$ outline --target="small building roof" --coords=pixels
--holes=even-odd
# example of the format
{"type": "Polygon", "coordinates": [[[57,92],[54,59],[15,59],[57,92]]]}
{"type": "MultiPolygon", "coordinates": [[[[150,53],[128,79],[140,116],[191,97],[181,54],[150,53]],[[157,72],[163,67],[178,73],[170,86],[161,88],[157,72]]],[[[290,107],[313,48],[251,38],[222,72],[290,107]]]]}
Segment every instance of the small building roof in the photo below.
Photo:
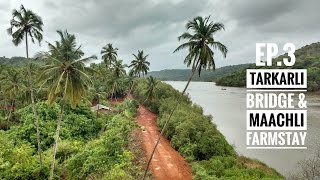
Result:
{"type": "Polygon", "coordinates": [[[91,107],[92,112],[93,111],[104,110],[110,110],[112,109],[108,107],[101,104],[97,104],[97,105],[91,107]]]}

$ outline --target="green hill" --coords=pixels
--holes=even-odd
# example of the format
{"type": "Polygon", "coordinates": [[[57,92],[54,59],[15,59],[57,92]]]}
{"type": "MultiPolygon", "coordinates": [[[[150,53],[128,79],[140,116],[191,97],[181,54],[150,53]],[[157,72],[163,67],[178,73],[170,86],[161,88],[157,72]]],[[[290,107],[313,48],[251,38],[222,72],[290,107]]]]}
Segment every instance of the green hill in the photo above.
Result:
{"type": "MultiPolygon", "coordinates": [[[[214,71],[210,70],[202,70],[201,75],[202,76],[195,75],[192,80],[193,81],[208,81],[206,82],[214,81],[218,78],[225,76],[226,74],[230,74],[240,69],[244,69],[248,67],[249,67],[250,64],[240,64],[242,65],[237,65],[227,66],[219,68],[214,71]]],[[[150,76],[152,76],[164,81],[187,81],[191,74],[191,69],[165,69],[167,70],[156,71],[152,71],[147,74],[150,76]]]]}
{"type": "Polygon", "coordinates": [[[30,59],[28,59],[24,57],[17,57],[7,58],[3,56],[4,57],[0,57],[0,65],[6,65],[19,66],[23,66],[27,64],[29,61],[30,63],[30,59]]]}
{"type": "MultiPolygon", "coordinates": [[[[279,67],[274,65],[267,68],[277,69],[285,68],[288,69],[307,69],[308,75],[308,91],[320,91],[320,42],[316,42],[318,43],[313,43],[305,46],[297,50],[296,50],[295,54],[296,58],[296,62],[294,66],[290,67],[279,67]]],[[[246,87],[246,69],[253,68],[251,69],[257,68],[255,69],[261,68],[265,68],[267,67],[256,67],[254,63],[245,68],[235,71],[230,74],[227,74],[221,77],[216,80],[217,85],[225,86],[240,87],[246,87]]],[[[283,57],[287,57],[287,54],[283,54],[273,60],[273,62],[282,61],[283,57]]]]}
{"type": "Polygon", "coordinates": [[[3,66],[13,66],[20,67],[25,66],[31,62],[34,64],[41,65],[45,63],[42,61],[36,60],[32,58],[19,57],[17,56],[18,57],[13,57],[9,58],[2,56],[4,57],[0,57],[0,65],[3,66]]]}

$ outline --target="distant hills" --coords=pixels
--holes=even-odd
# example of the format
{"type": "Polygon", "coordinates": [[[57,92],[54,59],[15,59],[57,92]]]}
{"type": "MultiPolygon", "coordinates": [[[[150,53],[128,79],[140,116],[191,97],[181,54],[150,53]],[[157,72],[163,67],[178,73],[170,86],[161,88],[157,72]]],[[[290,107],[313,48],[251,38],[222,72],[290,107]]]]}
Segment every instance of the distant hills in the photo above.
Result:
{"type": "Polygon", "coordinates": [[[24,57],[11,57],[13,58],[0,57],[0,65],[4,65],[19,66],[23,66],[27,64],[31,61],[32,61],[32,59],[28,59],[24,57]]]}
{"type": "MultiPolygon", "coordinates": [[[[192,80],[193,81],[204,81],[211,82],[228,74],[230,74],[237,71],[241,69],[245,69],[251,65],[249,64],[242,64],[240,65],[235,65],[222,67],[215,70],[216,71],[210,70],[203,70],[201,71],[201,75],[199,78],[198,74],[195,74],[192,80]]],[[[152,71],[148,73],[148,76],[152,76],[155,77],[160,80],[165,81],[187,81],[189,78],[191,74],[191,69],[168,69],[166,70],[156,71],[152,71]]]]}

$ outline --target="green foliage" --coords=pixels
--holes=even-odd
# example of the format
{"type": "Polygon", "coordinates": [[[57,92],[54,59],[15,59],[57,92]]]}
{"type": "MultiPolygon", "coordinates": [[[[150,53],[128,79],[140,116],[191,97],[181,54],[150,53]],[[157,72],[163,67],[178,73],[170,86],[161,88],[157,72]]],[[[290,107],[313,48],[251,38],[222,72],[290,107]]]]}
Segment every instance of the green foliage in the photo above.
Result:
{"type": "Polygon", "coordinates": [[[11,138],[3,131],[0,131],[0,179],[41,179],[45,177],[45,172],[49,171],[46,167],[49,167],[49,161],[46,157],[44,160],[44,165],[47,166],[40,169],[39,167],[39,163],[37,155],[35,153],[35,148],[28,143],[25,144],[15,145],[11,138]]]}
{"type": "MultiPolygon", "coordinates": [[[[282,179],[282,176],[272,169],[261,163],[258,163],[252,167],[246,166],[245,163],[239,160],[233,147],[227,142],[225,138],[217,129],[216,125],[212,122],[213,120],[211,116],[205,116],[201,107],[193,104],[187,96],[183,96],[176,90],[169,85],[161,82],[158,82],[152,101],[146,101],[144,105],[158,114],[157,124],[162,129],[164,124],[169,117],[174,106],[177,102],[177,98],[182,98],[170,121],[164,134],[170,141],[173,147],[177,150],[189,161],[192,166],[194,178],[197,179],[268,179],[282,179]],[[256,166],[262,167],[257,169],[256,166]]],[[[134,90],[134,95],[139,101],[144,102],[147,85],[146,80],[140,80],[134,90]]],[[[255,162],[247,158],[245,162],[255,162]]]]}
{"type": "MultiPolygon", "coordinates": [[[[34,59],[28,59],[24,57],[14,57],[8,58],[4,57],[0,57],[0,65],[10,66],[19,67],[25,66],[30,63],[35,61],[32,60],[34,59]]],[[[37,62],[40,63],[42,62],[37,62]]]]}
{"type": "Polygon", "coordinates": [[[129,67],[132,68],[131,71],[132,74],[139,77],[142,75],[143,76],[147,74],[149,70],[150,62],[149,62],[145,59],[149,56],[142,53],[144,53],[143,50],[139,51],[138,49],[138,53],[137,55],[133,54],[133,55],[135,58],[131,63],[129,67]]]}
{"type": "Polygon", "coordinates": [[[110,43],[107,44],[107,45],[103,47],[100,53],[102,56],[102,58],[105,64],[107,69],[110,68],[111,64],[115,61],[117,60],[118,53],[117,55],[118,48],[114,48],[112,44],[110,43]]]}
{"type": "Polygon", "coordinates": [[[189,51],[185,58],[184,62],[187,66],[192,68],[193,72],[198,71],[199,77],[202,69],[215,69],[215,64],[213,48],[219,50],[225,58],[228,51],[227,47],[220,42],[215,40],[214,36],[218,31],[224,30],[224,25],[221,23],[217,23],[210,20],[210,16],[206,17],[197,16],[191,20],[186,24],[186,29],[191,31],[191,35],[189,32],[185,32],[177,38],[180,40],[187,40],[175,49],[174,53],[183,49],[188,49],[189,51]]]}
{"type": "Polygon", "coordinates": [[[133,93],[136,98],[140,103],[144,103],[151,111],[155,113],[159,113],[159,109],[161,104],[161,99],[164,99],[172,97],[180,97],[184,100],[183,101],[191,103],[191,102],[186,96],[182,96],[180,92],[174,89],[169,85],[161,82],[157,83],[157,88],[154,89],[153,96],[152,100],[149,100],[145,101],[146,99],[146,95],[149,88],[148,87],[148,83],[146,79],[140,79],[133,90],[133,93]]]}
{"type": "Polygon", "coordinates": [[[123,103],[117,104],[116,107],[115,111],[118,112],[126,117],[130,118],[135,116],[137,112],[137,109],[139,106],[138,102],[135,100],[126,99],[123,103]]]}
{"type": "Polygon", "coordinates": [[[71,179],[85,179],[90,177],[94,177],[95,179],[99,179],[103,177],[108,177],[108,175],[112,175],[113,178],[120,177],[130,177],[130,169],[131,161],[133,157],[132,153],[126,150],[128,143],[127,139],[134,126],[133,122],[129,119],[121,115],[117,115],[112,118],[105,120],[106,126],[107,131],[98,139],[90,142],[78,153],[67,161],[66,164],[71,179]]]}
{"type": "Polygon", "coordinates": [[[196,180],[200,180],[204,179],[209,180],[221,179],[248,180],[246,179],[255,180],[263,179],[265,180],[269,179],[270,180],[279,179],[283,179],[281,176],[276,173],[267,173],[260,169],[256,168],[247,168],[234,157],[226,157],[216,156],[218,157],[213,157],[208,160],[200,161],[193,163],[192,162],[192,167],[194,174],[194,179],[196,180]]]}
{"type": "MultiPolygon", "coordinates": [[[[111,112],[97,119],[87,106],[82,105],[74,109],[68,104],[66,106],[65,115],[63,119],[59,147],[57,150],[56,158],[57,164],[55,172],[55,179],[64,178],[71,179],[137,179],[142,173],[142,168],[132,163],[136,156],[128,148],[130,136],[136,125],[132,119],[136,115],[138,104],[136,100],[127,100],[115,107],[115,112],[111,112]]],[[[43,150],[43,165],[41,169],[39,166],[39,160],[36,151],[36,142],[34,122],[34,116],[30,106],[23,108],[16,112],[20,122],[7,131],[0,131],[0,179],[47,179],[52,155],[52,147],[57,117],[60,110],[59,104],[55,103],[50,106],[45,102],[37,102],[36,109],[39,115],[43,150]]]]}
{"type": "MultiPolygon", "coordinates": [[[[197,160],[203,160],[208,159],[213,156],[235,156],[235,152],[231,146],[227,142],[222,134],[217,130],[215,125],[211,122],[211,118],[204,116],[201,108],[197,106],[191,106],[191,103],[181,102],[172,117],[172,120],[169,122],[165,136],[170,139],[173,146],[175,148],[190,161],[197,160]]],[[[163,99],[161,102],[161,106],[159,112],[160,115],[158,121],[158,126],[162,128],[165,122],[169,117],[172,110],[171,108],[177,102],[172,99],[163,99]]]]}
{"type": "MultiPolygon", "coordinates": [[[[65,116],[62,122],[61,139],[75,139],[85,141],[95,138],[97,134],[101,128],[101,124],[95,120],[95,116],[87,107],[81,106],[74,109],[72,111],[69,104],[66,108],[65,116]]],[[[53,138],[55,130],[56,122],[60,108],[60,106],[56,103],[50,106],[45,102],[39,102],[35,105],[39,116],[41,137],[41,143],[44,150],[52,146],[54,140],[53,138]]],[[[17,113],[20,121],[19,125],[13,126],[8,132],[11,136],[13,140],[14,138],[17,142],[21,141],[30,143],[36,147],[36,129],[34,125],[34,115],[30,106],[26,107],[21,109],[17,113]]]]}

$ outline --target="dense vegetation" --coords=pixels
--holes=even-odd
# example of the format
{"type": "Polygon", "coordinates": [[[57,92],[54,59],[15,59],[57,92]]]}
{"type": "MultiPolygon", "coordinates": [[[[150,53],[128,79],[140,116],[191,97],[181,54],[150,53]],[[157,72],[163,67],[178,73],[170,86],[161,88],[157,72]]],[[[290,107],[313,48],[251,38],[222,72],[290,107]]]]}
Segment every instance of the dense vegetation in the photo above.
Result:
{"type": "MultiPolygon", "coordinates": [[[[26,57],[14,57],[8,58],[4,57],[0,57],[0,66],[4,66],[8,65],[17,66],[22,67],[20,66],[25,66],[29,63],[35,60],[24,58],[26,57]]],[[[42,63],[38,61],[37,63],[42,63]]]]}
{"type": "Polygon", "coordinates": [[[172,111],[172,107],[176,104],[176,99],[180,97],[182,99],[167,127],[167,130],[164,134],[170,141],[173,147],[181,153],[187,160],[191,164],[194,178],[197,179],[215,179],[219,178],[224,179],[282,179],[282,176],[272,169],[260,162],[242,157],[238,157],[233,147],[228,143],[223,135],[217,130],[216,125],[212,123],[212,117],[203,115],[203,111],[202,108],[192,103],[187,96],[183,96],[176,90],[169,85],[161,82],[158,82],[153,92],[153,96],[152,100],[145,101],[145,94],[148,88],[148,82],[145,80],[141,80],[134,89],[134,95],[140,102],[145,104],[150,110],[159,114],[157,124],[161,129],[172,111]]]}
{"type": "MultiPolygon", "coordinates": [[[[5,59],[1,61],[0,76],[1,80],[0,89],[0,179],[139,179],[143,174],[144,156],[141,156],[138,138],[134,133],[137,127],[134,119],[138,105],[137,101],[126,98],[123,103],[118,103],[116,99],[126,97],[133,91],[139,102],[145,104],[153,111],[159,114],[158,126],[164,130],[167,124],[169,129],[163,133],[171,142],[174,147],[191,163],[195,179],[236,178],[241,179],[282,178],[279,174],[261,163],[245,158],[238,157],[232,146],[228,144],[224,137],[216,128],[211,117],[203,115],[202,108],[192,104],[188,98],[171,87],[158,81],[151,76],[145,79],[141,78],[147,74],[150,64],[147,60],[148,55],[144,54],[143,50],[138,50],[138,54],[133,54],[134,58],[129,67],[131,68],[128,74],[125,69],[128,65],[118,58],[118,49],[110,43],[103,47],[101,51],[103,63],[86,65],[97,56],[86,56],[76,41],[76,36],[65,31],[58,30],[59,40],[52,43],[48,42],[48,51],[38,53],[35,58],[29,58],[28,40],[42,42],[43,23],[41,17],[32,11],[22,6],[18,10],[14,9],[8,30],[14,45],[18,46],[24,41],[26,45],[26,57],[23,62],[5,59]],[[90,107],[99,104],[111,106],[111,111],[103,112],[93,112],[90,107]],[[171,122],[167,121],[173,107],[177,107],[171,122]],[[176,98],[180,99],[179,106],[176,102],[176,98]]],[[[187,23],[187,29],[195,30],[194,34],[185,33],[179,36],[179,40],[187,40],[174,51],[189,48],[189,52],[185,59],[186,66],[192,66],[192,77],[197,71],[200,76],[202,69],[215,68],[213,52],[211,46],[222,52],[225,57],[228,49],[220,42],[214,40],[213,33],[225,29],[223,24],[209,21],[210,17],[197,17],[187,23]]]]}
{"type": "MultiPolygon", "coordinates": [[[[137,103],[131,99],[117,106],[114,111],[100,117],[97,117],[86,105],[82,105],[74,109],[67,105],[60,136],[61,140],[57,154],[56,159],[58,165],[56,168],[56,177],[63,177],[67,179],[85,179],[89,178],[98,179],[109,178],[114,179],[118,178],[123,179],[136,179],[141,176],[142,168],[139,164],[134,164],[137,157],[134,152],[129,148],[130,138],[136,126],[133,120],[137,107],[137,103]]],[[[53,106],[48,106],[46,102],[41,101],[36,104],[36,108],[40,118],[43,155],[43,166],[39,168],[39,163],[36,153],[36,144],[35,129],[33,119],[33,114],[29,105],[14,113],[17,117],[16,123],[7,131],[0,131],[0,153],[0,179],[44,179],[48,178],[48,171],[50,163],[50,158],[52,151],[51,147],[54,141],[53,136],[55,129],[56,120],[60,109],[61,103],[54,103],[53,106]]]]}
{"type": "MultiPolygon", "coordinates": [[[[275,65],[272,66],[267,68],[274,68],[276,69],[281,68],[304,69],[307,69],[308,77],[307,75],[308,81],[308,91],[319,91],[320,89],[320,42],[316,43],[315,43],[308,45],[307,45],[297,50],[296,50],[295,54],[296,58],[296,62],[294,66],[292,67],[279,67],[275,65]]],[[[217,85],[225,86],[229,86],[242,87],[246,86],[246,69],[252,68],[266,68],[264,67],[257,67],[253,64],[252,64],[246,68],[241,69],[234,72],[230,74],[220,78],[216,80],[217,85]]],[[[285,57],[287,57],[287,53],[274,59],[274,62],[280,61],[285,57]]]]}
{"type": "MultiPolygon", "coordinates": [[[[202,70],[201,75],[202,76],[194,76],[191,81],[199,81],[210,82],[214,81],[219,78],[236,71],[242,68],[245,68],[249,66],[249,64],[240,64],[242,65],[237,65],[225,66],[217,69],[213,71],[214,70],[205,70],[207,69],[202,70]]],[[[155,77],[160,80],[163,81],[187,81],[189,76],[193,73],[191,69],[165,69],[167,70],[153,71],[149,72],[148,75],[151,76],[155,77]]]]}

